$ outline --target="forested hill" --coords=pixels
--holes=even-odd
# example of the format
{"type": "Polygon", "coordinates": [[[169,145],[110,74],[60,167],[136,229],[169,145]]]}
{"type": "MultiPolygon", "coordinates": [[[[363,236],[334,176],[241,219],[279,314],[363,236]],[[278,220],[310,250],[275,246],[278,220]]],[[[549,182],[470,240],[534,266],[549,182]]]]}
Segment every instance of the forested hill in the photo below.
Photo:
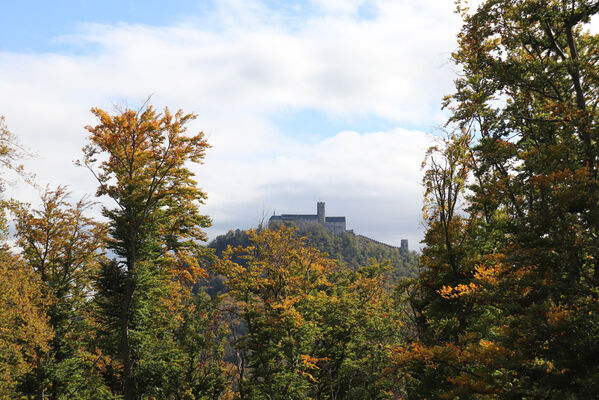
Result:
{"type": "MultiPolygon", "coordinates": [[[[374,259],[379,262],[389,261],[392,266],[392,275],[394,279],[405,277],[414,277],[417,273],[418,253],[410,250],[403,255],[398,248],[380,243],[361,235],[346,232],[340,235],[335,234],[319,224],[306,224],[297,234],[305,237],[307,245],[326,253],[331,257],[341,262],[350,268],[355,269],[368,264],[370,259],[374,259]]],[[[219,255],[230,245],[234,247],[240,245],[246,247],[249,243],[247,235],[243,230],[230,230],[227,234],[216,237],[209,245],[219,255]]]]}

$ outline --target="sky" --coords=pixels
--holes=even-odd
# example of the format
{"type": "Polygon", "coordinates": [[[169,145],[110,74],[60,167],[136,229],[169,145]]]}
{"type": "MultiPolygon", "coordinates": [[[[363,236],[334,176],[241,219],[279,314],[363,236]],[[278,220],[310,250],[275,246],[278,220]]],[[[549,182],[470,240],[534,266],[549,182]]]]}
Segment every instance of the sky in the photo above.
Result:
{"type": "MultiPolygon", "coordinates": [[[[188,126],[190,135],[203,130],[211,146],[202,165],[191,166],[208,198],[201,210],[212,218],[213,226],[206,231],[212,238],[231,229],[255,227],[274,213],[316,213],[316,201],[325,201],[328,216],[347,216],[347,229],[396,246],[405,237],[415,249],[425,233],[421,217],[422,193],[420,167],[426,148],[431,145],[448,115],[441,107],[441,98],[451,92],[457,69],[450,60],[460,23],[449,0],[236,0],[194,1],[60,0],[40,1],[5,1],[0,19],[0,110],[8,127],[36,157],[25,161],[26,170],[35,173],[38,187],[68,185],[74,200],[95,193],[96,183],[88,170],[74,166],[88,137],[84,126],[96,123],[89,109],[95,106],[114,113],[118,106],[138,107],[149,96],[154,107],[196,113],[199,117],[188,126]]],[[[38,204],[38,189],[14,178],[3,195],[38,204]]],[[[99,198],[100,203],[111,206],[109,199],[99,198]]]]}

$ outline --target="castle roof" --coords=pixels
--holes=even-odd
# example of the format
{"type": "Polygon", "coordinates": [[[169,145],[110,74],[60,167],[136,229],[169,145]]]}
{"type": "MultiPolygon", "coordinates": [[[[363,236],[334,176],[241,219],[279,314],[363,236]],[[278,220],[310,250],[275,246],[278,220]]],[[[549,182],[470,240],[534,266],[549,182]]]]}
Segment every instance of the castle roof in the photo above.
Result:
{"type": "Polygon", "coordinates": [[[325,202],[317,202],[317,214],[290,214],[274,215],[269,218],[269,225],[275,222],[279,222],[286,223],[284,222],[294,223],[301,225],[308,223],[318,223],[323,225],[328,229],[338,234],[345,232],[346,228],[346,219],[344,216],[334,217],[325,217],[325,202]]]}
{"type": "Polygon", "coordinates": [[[284,220],[285,218],[298,219],[317,219],[318,217],[318,215],[312,215],[292,214],[283,214],[281,216],[284,220]]]}
{"type": "Polygon", "coordinates": [[[305,220],[313,220],[317,221],[319,216],[315,215],[311,215],[291,214],[283,214],[281,215],[274,215],[270,217],[270,221],[285,221],[300,220],[298,219],[305,220]]]}
{"type": "MultiPolygon", "coordinates": [[[[270,217],[269,221],[282,221],[303,220],[313,220],[318,221],[318,215],[296,214],[283,214],[281,215],[274,215],[270,217]]],[[[346,222],[346,216],[341,216],[339,217],[326,217],[325,220],[327,222],[346,222]]]]}

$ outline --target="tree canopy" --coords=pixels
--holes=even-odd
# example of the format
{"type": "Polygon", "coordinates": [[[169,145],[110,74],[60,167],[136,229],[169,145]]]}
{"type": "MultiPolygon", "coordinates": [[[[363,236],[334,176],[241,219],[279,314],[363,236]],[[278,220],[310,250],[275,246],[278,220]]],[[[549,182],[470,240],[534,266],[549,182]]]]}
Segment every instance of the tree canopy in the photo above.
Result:
{"type": "Polygon", "coordinates": [[[99,121],[99,125],[86,127],[90,134],[81,164],[87,167],[98,181],[97,196],[109,196],[117,206],[113,208],[103,207],[103,215],[108,218],[109,234],[107,246],[118,257],[111,262],[104,264],[99,283],[99,305],[105,310],[104,325],[113,329],[104,329],[107,343],[119,343],[105,348],[107,352],[121,361],[123,375],[115,377],[126,400],[135,399],[170,384],[168,373],[158,366],[166,362],[171,374],[176,374],[177,352],[177,338],[175,333],[179,328],[176,303],[180,301],[180,290],[188,290],[197,278],[206,275],[198,260],[203,250],[198,241],[206,240],[202,229],[210,224],[209,218],[199,213],[199,206],[206,196],[197,186],[187,162],[200,163],[208,146],[202,132],[192,136],[185,136],[186,124],[196,116],[180,111],[172,115],[168,109],[158,115],[150,105],[138,111],[128,109],[113,116],[99,109],[91,109],[99,121]]]}
{"type": "MultiPolygon", "coordinates": [[[[42,189],[38,207],[7,198],[0,201],[0,398],[7,399],[173,400],[296,399],[592,399],[599,393],[599,107],[599,36],[589,31],[589,21],[599,13],[598,0],[485,0],[472,9],[459,0],[455,3],[463,23],[452,58],[459,72],[454,91],[443,100],[449,115],[444,134],[428,151],[422,165],[424,236],[422,253],[404,252],[348,232],[337,236],[320,225],[231,231],[205,246],[210,218],[201,212],[206,196],[194,178],[193,167],[203,162],[208,145],[203,133],[186,135],[194,114],[158,112],[151,106],[118,110],[113,114],[94,108],[97,124],[86,127],[89,137],[79,165],[88,168],[95,180],[104,222],[93,216],[96,205],[87,198],[72,202],[67,186],[42,189]]],[[[26,153],[0,117],[0,167],[27,176],[20,163],[26,153]]]]}
{"type": "Polygon", "coordinates": [[[597,146],[595,138],[598,124],[597,36],[588,32],[588,20],[599,11],[598,1],[514,1],[488,0],[472,11],[457,5],[465,20],[453,58],[463,73],[456,81],[456,92],[446,98],[445,105],[452,113],[447,129],[456,129],[446,142],[432,151],[427,163],[424,181],[427,191],[428,229],[421,263],[423,269],[411,295],[419,332],[412,343],[396,349],[396,366],[407,379],[410,397],[475,398],[591,398],[598,392],[597,336],[597,279],[599,275],[597,234],[599,205],[597,194],[597,146]],[[453,212],[457,204],[462,204],[461,212],[453,212]]]}

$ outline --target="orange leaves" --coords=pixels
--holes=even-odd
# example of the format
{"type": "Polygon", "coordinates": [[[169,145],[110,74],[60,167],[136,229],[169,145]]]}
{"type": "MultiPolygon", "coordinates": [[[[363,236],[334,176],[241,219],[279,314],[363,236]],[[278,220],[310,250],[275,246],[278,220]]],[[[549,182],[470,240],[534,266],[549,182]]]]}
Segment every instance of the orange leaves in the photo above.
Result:
{"type": "Polygon", "coordinates": [[[546,313],[547,318],[547,322],[552,326],[556,326],[563,323],[569,323],[569,320],[572,313],[572,310],[563,305],[552,305],[546,313]]]}
{"type": "Polygon", "coordinates": [[[478,264],[475,270],[474,278],[479,281],[491,286],[497,286],[499,282],[500,275],[502,271],[502,265],[498,263],[492,265],[488,265],[478,264]]]}
{"type": "Polygon", "coordinates": [[[209,146],[201,132],[192,137],[185,136],[185,124],[196,117],[194,114],[183,114],[180,109],[174,116],[166,108],[163,115],[158,115],[150,105],[142,113],[128,109],[119,115],[111,116],[96,107],[92,111],[100,121],[99,125],[85,127],[90,133],[90,143],[84,150],[84,159],[79,163],[92,170],[101,184],[98,190],[99,195],[108,194],[123,207],[128,197],[135,198],[139,201],[156,201],[163,196],[179,194],[199,201],[205,197],[193,184],[181,186],[180,183],[192,183],[190,171],[184,166],[185,161],[200,162],[209,146]],[[98,170],[92,169],[97,162],[95,155],[105,153],[108,158],[101,162],[98,170]]]}
{"type": "Polygon", "coordinates": [[[193,179],[193,173],[184,165],[188,161],[201,163],[208,145],[202,132],[192,136],[186,136],[186,124],[195,118],[196,114],[185,114],[180,110],[173,114],[166,107],[163,114],[157,114],[150,105],[141,110],[136,111],[128,109],[119,114],[112,116],[97,108],[92,109],[92,113],[100,120],[98,125],[85,127],[90,132],[89,143],[84,149],[84,159],[78,163],[85,166],[94,174],[99,184],[97,195],[109,195],[120,208],[105,212],[114,220],[118,219],[120,227],[114,230],[114,249],[120,255],[129,258],[128,269],[134,268],[134,261],[147,255],[139,253],[139,248],[151,244],[160,247],[161,254],[153,254],[154,259],[162,257],[165,265],[174,260],[187,267],[187,271],[181,275],[190,279],[206,274],[192,259],[200,252],[198,242],[207,239],[201,229],[211,224],[209,218],[199,214],[198,207],[206,197],[193,179]]]}
{"type": "Polygon", "coordinates": [[[472,361],[481,362],[491,364],[497,363],[498,360],[502,360],[509,356],[509,351],[503,346],[493,341],[485,339],[480,339],[478,343],[470,345],[467,349],[469,359],[472,361]]]}
{"type": "Polygon", "coordinates": [[[15,217],[17,243],[23,250],[23,257],[49,286],[50,290],[58,297],[66,296],[75,297],[82,301],[91,291],[91,277],[98,271],[99,265],[104,259],[105,243],[108,228],[85,215],[93,204],[83,199],[73,204],[68,202],[69,191],[60,186],[54,190],[47,189],[42,195],[42,205],[40,210],[31,210],[28,205],[12,202],[10,208],[15,217]]]}
{"type": "Polygon", "coordinates": [[[466,284],[460,284],[454,287],[444,286],[437,291],[443,298],[448,299],[453,299],[473,294],[481,287],[475,284],[471,282],[472,283],[466,284]]]}
{"type": "Polygon", "coordinates": [[[320,362],[324,361],[328,361],[329,359],[328,357],[316,358],[318,357],[313,357],[307,354],[301,354],[300,358],[303,364],[306,368],[313,369],[319,369],[318,365],[316,365],[320,362]]]}
{"type": "Polygon", "coordinates": [[[289,302],[292,295],[308,296],[313,290],[327,287],[326,272],[332,270],[336,265],[333,260],[327,259],[315,249],[303,246],[303,241],[295,237],[293,228],[282,227],[277,230],[249,231],[248,234],[252,245],[245,248],[229,248],[223,253],[223,257],[214,267],[218,272],[226,276],[233,294],[245,298],[250,292],[264,301],[285,301],[289,302]],[[236,259],[244,261],[233,261],[236,259]]]}
{"type": "MultiPolygon", "coordinates": [[[[470,296],[474,295],[482,289],[496,286],[499,284],[503,266],[500,262],[499,262],[488,265],[480,263],[475,267],[474,274],[474,282],[470,282],[465,284],[459,284],[455,286],[450,286],[444,285],[437,291],[444,299],[455,299],[464,296],[470,296]]],[[[501,257],[494,256],[497,262],[501,257]]]]}
{"type": "MultiPolygon", "coordinates": [[[[317,364],[320,362],[331,360],[327,357],[317,358],[318,357],[313,357],[307,354],[300,354],[300,358],[302,365],[305,369],[312,370],[317,370],[321,368],[317,364]]],[[[310,373],[304,370],[300,369],[297,372],[301,375],[308,377],[309,380],[315,383],[319,381],[310,373]]]]}
{"type": "Polygon", "coordinates": [[[439,398],[454,399],[462,391],[491,395],[497,394],[498,389],[491,378],[481,374],[484,370],[483,366],[487,366],[493,370],[504,360],[510,357],[510,352],[502,346],[488,339],[476,339],[476,335],[463,334],[454,342],[446,342],[436,345],[427,346],[421,342],[415,342],[393,349],[392,356],[392,369],[403,371],[407,376],[411,375],[410,371],[418,371],[423,367],[433,371],[440,370],[439,378],[451,383],[447,390],[439,394],[439,398]]]}
{"type": "MultiPolygon", "coordinates": [[[[326,357],[319,358],[311,356],[307,354],[300,354],[300,358],[302,365],[305,369],[312,370],[317,370],[321,368],[317,364],[320,362],[331,360],[326,357]]],[[[297,369],[297,373],[308,378],[308,379],[314,383],[318,382],[316,378],[310,373],[301,369],[297,369]]]]}
{"type": "Polygon", "coordinates": [[[452,286],[444,285],[436,292],[445,299],[456,299],[462,297],[469,296],[475,300],[482,301],[482,299],[491,296],[492,298],[497,291],[504,291],[501,295],[507,295],[506,290],[513,291],[512,295],[519,297],[524,297],[532,289],[522,282],[533,272],[535,267],[530,266],[515,268],[508,268],[503,264],[504,255],[499,254],[486,256],[486,261],[476,265],[473,272],[472,281],[465,283],[452,286]],[[506,288],[506,279],[510,279],[512,283],[506,288]]]}
{"type": "Polygon", "coordinates": [[[200,279],[204,279],[209,277],[208,273],[199,263],[196,255],[188,252],[182,251],[184,252],[177,252],[172,256],[168,254],[164,257],[163,267],[170,268],[173,279],[188,287],[192,286],[200,279]]]}
{"type": "Polygon", "coordinates": [[[421,363],[429,367],[435,368],[436,363],[434,362],[435,356],[435,349],[429,347],[420,342],[413,342],[408,345],[400,346],[392,349],[392,353],[393,363],[400,366],[406,364],[412,365],[415,362],[421,363]]]}

